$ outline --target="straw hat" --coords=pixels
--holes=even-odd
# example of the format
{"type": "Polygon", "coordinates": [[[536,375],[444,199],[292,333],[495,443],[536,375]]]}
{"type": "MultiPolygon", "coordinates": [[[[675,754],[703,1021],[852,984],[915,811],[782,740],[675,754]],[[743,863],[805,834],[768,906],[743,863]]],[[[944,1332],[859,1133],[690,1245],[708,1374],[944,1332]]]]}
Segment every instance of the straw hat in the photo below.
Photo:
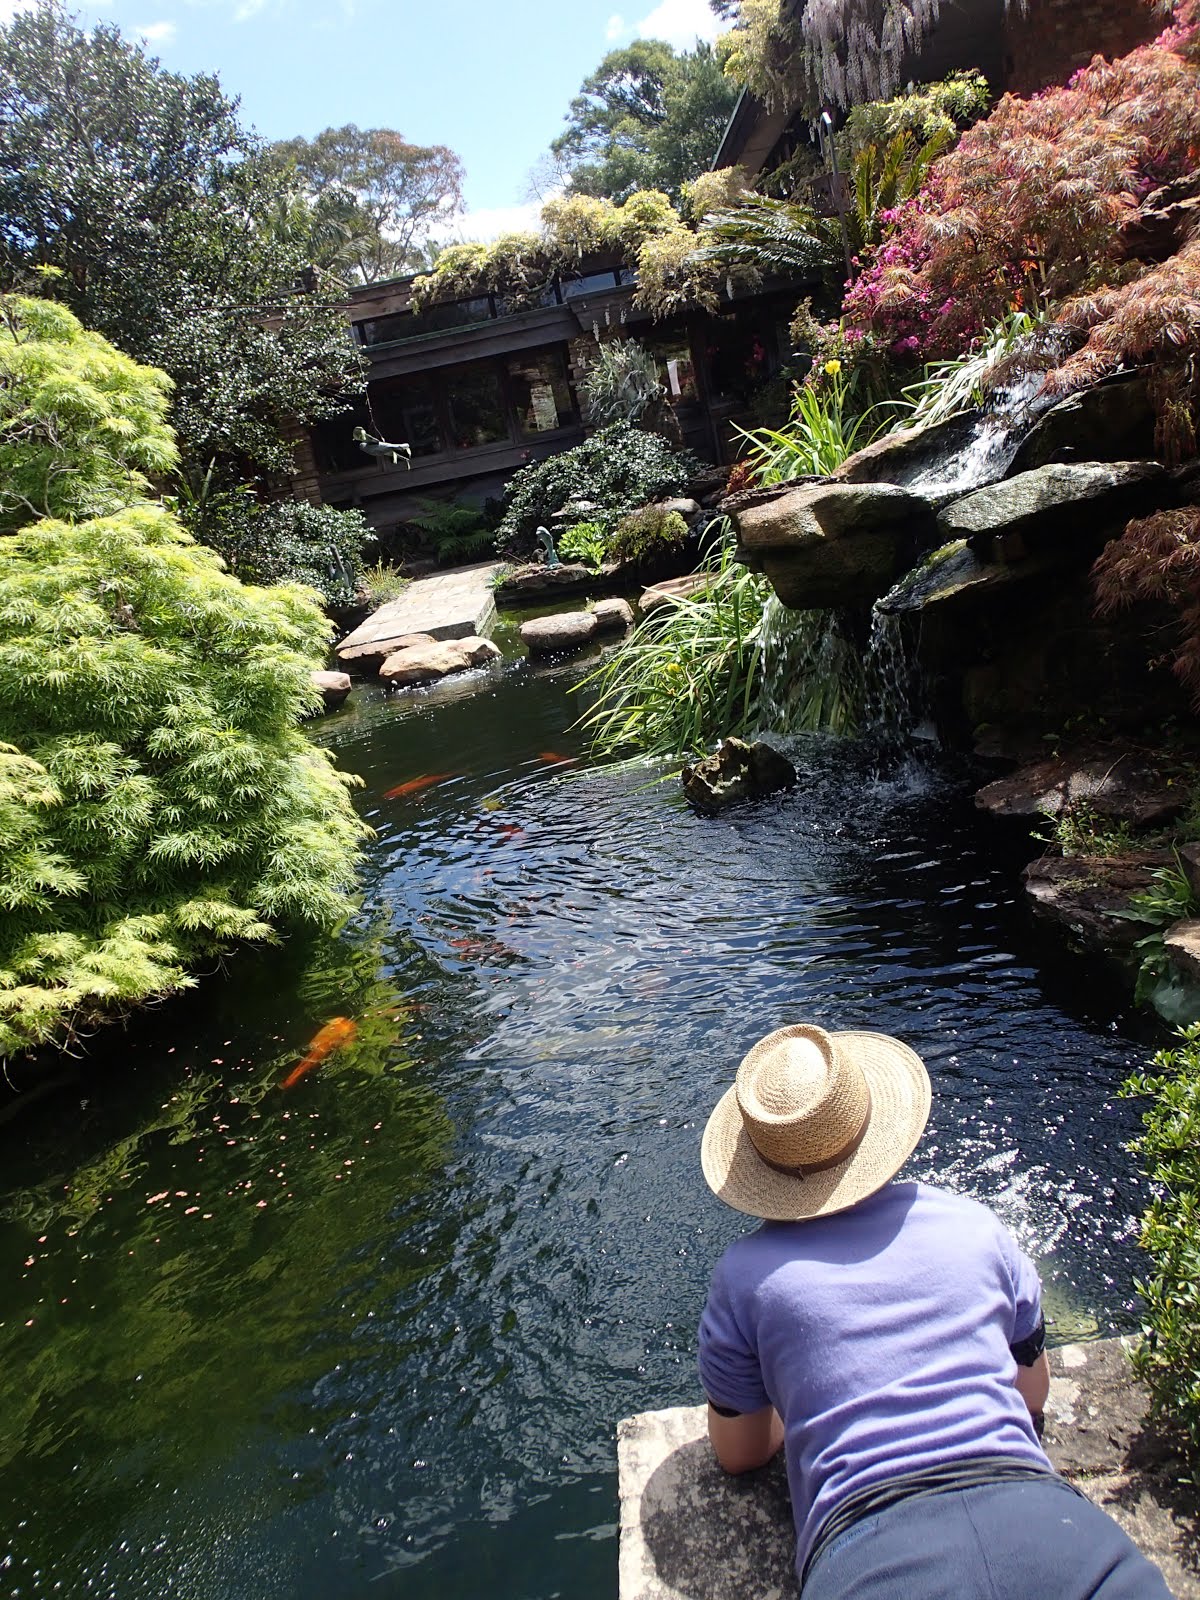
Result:
{"type": "Polygon", "coordinates": [[[816,1026],[798,1025],[777,1029],[755,1044],[740,1064],[735,1083],[715,1107],[703,1135],[701,1158],[704,1177],[715,1194],[733,1208],[766,1220],[799,1220],[843,1211],[887,1184],[915,1148],[929,1116],[931,1092],[927,1072],[919,1056],[906,1045],[886,1035],[854,1031],[830,1033],[816,1026]]]}

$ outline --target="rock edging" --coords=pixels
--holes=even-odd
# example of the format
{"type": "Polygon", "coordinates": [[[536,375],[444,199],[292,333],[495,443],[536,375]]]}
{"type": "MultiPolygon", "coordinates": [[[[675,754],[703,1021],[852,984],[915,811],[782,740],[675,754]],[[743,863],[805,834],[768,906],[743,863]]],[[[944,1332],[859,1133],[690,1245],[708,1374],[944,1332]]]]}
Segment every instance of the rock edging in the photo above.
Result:
{"type": "MultiPolygon", "coordinates": [[[[619,1600],[729,1600],[730,1596],[753,1595],[758,1600],[796,1600],[798,1590],[793,1567],[794,1533],[783,1466],[779,1458],[761,1472],[731,1479],[716,1465],[706,1438],[706,1408],[697,1405],[643,1413],[619,1423],[620,1537],[619,1600]]],[[[1051,1353],[1052,1382],[1047,1411],[1046,1446],[1057,1468],[1116,1520],[1161,1570],[1176,1600],[1200,1600],[1196,1501],[1178,1488],[1176,1467],[1168,1447],[1147,1423],[1148,1393],[1132,1376],[1124,1340],[1111,1339],[1061,1347],[1051,1353]]]]}

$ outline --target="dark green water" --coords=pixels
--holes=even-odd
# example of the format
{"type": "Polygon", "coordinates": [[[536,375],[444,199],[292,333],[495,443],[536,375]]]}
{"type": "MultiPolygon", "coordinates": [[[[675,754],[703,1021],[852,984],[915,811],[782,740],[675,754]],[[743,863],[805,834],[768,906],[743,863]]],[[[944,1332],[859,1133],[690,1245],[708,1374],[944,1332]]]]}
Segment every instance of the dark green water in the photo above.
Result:
{"type": "Polygon", "coordinates": [[[341,941],[238,958],[227,974],[101,1038],[79,1076],[0,1129],[0,1367],[4,1536],[0,1597],[370,1597],[613,1600],[616,1590],[614,1423],[632,1410],[694,1400],[694,1330],[712,1260],[743,1223],[708,1196],[697,1171],[698,1132],[746,1047],[768,1029],[798,1019],[895,1031],[923,1052],[935,1080],[934,1117],[914,1172],[992,1201],[1043,1264],[1060,1337],[1129,1321],[1140,1193],[1123,1146],[1136,1114],[1112,1089],[1144,1054],[1109,985],[1071,961],[1041,967],[1014,895],[1015,868],[979,828],[961,778],[908,759],[880,779],[865,753],[820,742],[797,746],[803,779],[793,794],[723,820],[698,820],[645,771],[612,774],[544,762],[538,753],[575,754],[567,677],[514,672],[491,689],[409,709],[364,696],[322,733],[366,780],[360,804],[375,827],[361,915],[341,941]],[[357,1038],[290,1089],[279,1087],[323,1022],[341,1014],[357,1021],[357,1038]],[[384,791],[423,773],[450,774],[439,786],[388,801],[384,791]]]}

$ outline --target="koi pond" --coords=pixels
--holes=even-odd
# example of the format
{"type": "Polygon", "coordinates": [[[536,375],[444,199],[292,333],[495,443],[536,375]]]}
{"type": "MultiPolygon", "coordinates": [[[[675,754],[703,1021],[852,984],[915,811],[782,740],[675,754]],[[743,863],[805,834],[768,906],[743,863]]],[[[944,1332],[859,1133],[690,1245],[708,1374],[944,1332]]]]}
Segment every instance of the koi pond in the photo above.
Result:
{"type": "Polygon", "coordinates": [[[373,827],[361,912],[341,939],[242,956],[191,993],[96,1039],[80,1069],[2,1127],[0,1323],[5,1549],[0,1596],[295,1600],[361,1597],[615,1600],[616,1420],[643,1408],[697,1401],[693,1337],[712,1261],[746,1222],[710,1197],[698,1172],[699,1131],[745,1049],[764,1032],[794,1019],[895,1032],[924,1054],[935,1084],[933,1119],[911,1171],[992,1202],[1042,1265],[1057,1340],[1130,1325],[1139,1183],[1124,1146],[1138,1114],[1114,1089],[1145,1054],[1146,1022],[1122,1011],[1112,984],[1078,960],[1039,949],[1016,895],[1018,856],[973,814],[969,774],[949,761],[816,739],[789,741],[801,780],[790,794],[710,820],[693,816],[655,768],[589,769],[574,735],[576,671],[536,675],[517,665],[473,694],[454,686],[404,704],[366,689],[316,731],[366,783],[359,800],[373,827]]]}

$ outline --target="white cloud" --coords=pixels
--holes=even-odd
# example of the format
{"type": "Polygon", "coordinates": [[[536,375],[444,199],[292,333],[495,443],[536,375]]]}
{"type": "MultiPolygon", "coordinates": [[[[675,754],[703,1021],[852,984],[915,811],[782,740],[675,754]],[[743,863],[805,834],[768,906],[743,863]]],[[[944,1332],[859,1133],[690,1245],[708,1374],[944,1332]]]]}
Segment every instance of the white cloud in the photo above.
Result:
{"type": "Polygon", "coordinates": [[[132,30],[135,35],[146,42],[152,44],[169,44],[174,39],[177,29],[177,23],[167,20],[161,20],[143,26],[137,27],[132,30]]]}
{"type": "Polygon", "coordinates": [[[0,24],[12,21],[15,16],[22,12],[31,10],[35,0],[0,0],[0,24]]]}
{"type": "Polygon", "coordinates": [[[446,220],[432,230],[432,236],[442,242],[451,243],[463,241],[480,242],[490,241],[505,233],[539,230],[542,201],[532,201],[520,205],[473,210],[446,220]]]}
{"type": "Polygon", "coordinates": [[[610,44],[635,37],[663,39],[679,50],[693,48],[698,38],[711,43],[726,27],[710,8],[707,0],[661,0],[646,16],[629,24],[620,13],[611,15],[606,28],[606,37],[610,44]]]}

